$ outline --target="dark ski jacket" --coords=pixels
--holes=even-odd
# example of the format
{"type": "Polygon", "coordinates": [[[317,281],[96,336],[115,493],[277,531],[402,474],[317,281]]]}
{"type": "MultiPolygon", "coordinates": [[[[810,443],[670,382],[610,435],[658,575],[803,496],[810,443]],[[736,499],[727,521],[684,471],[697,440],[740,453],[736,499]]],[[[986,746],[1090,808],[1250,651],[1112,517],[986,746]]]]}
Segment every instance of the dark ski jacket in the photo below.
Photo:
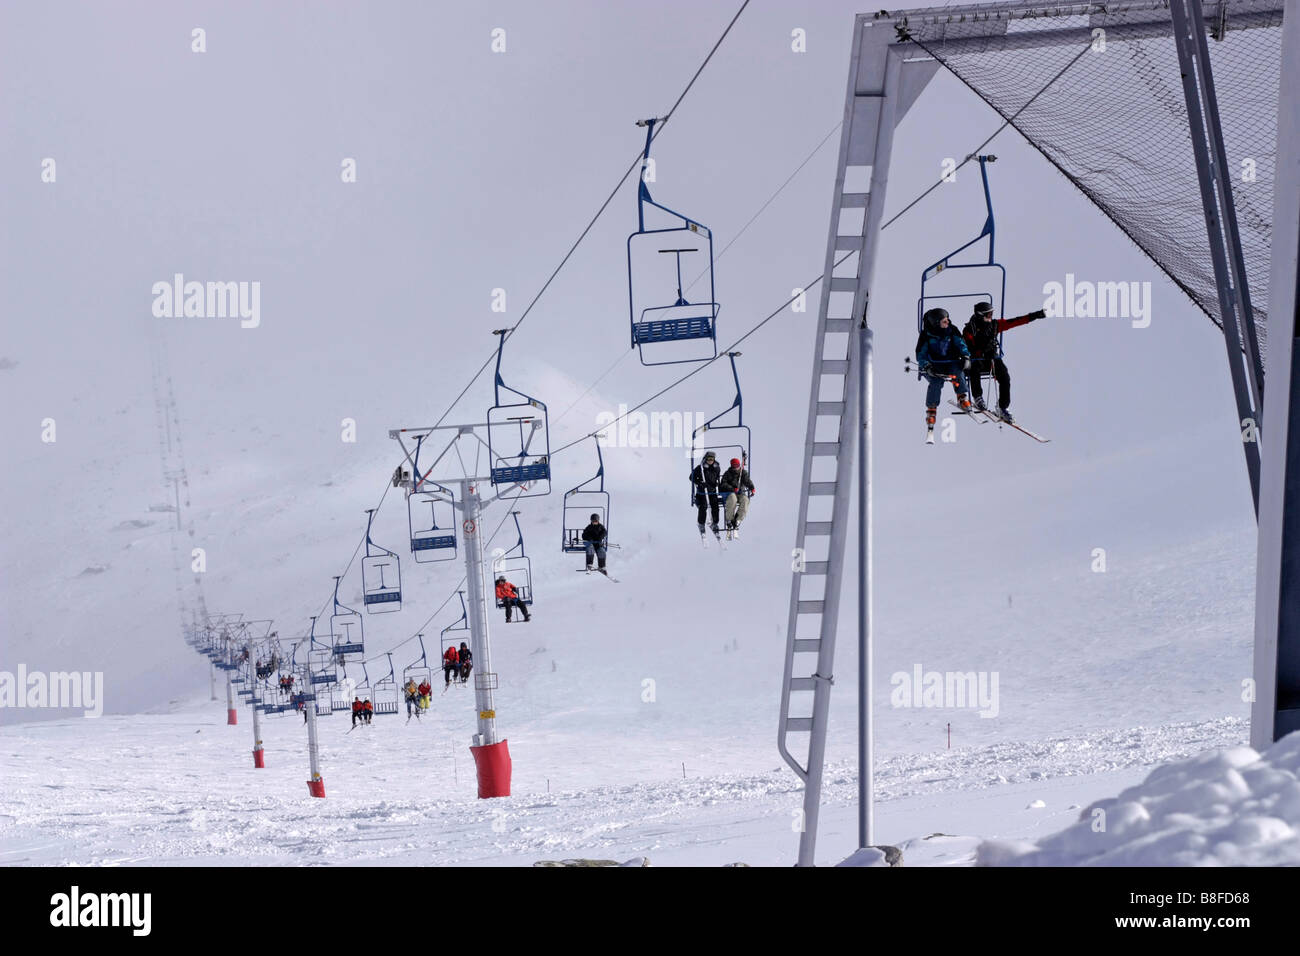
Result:
{"type": "Polygon", "coordinates": [[[997,319],[986,322],[973,315],[963,329],[962,333],[972,357],[983,361],[998,355],[998,335],[1005,331],[1045,317],[1045,312],[1041,310],[1009,319],[997,319]]]}
{"type": "Polygon", "coordinates": [[[463,650],[458,650],[459,659],[462,664],[467,664],[472,662],[472,651],[467,647],[463,650]]]}
{"type": "Polygon", "coordinates": [[[585,542],[591,542],[599,544],[607,538],[607,531],[602,524],[597,523],[596,525],[589,524],[584,528],[581,539],[585,542]]]}
{"type": "Polygon", "coordinates": [[[962,359],[969,358],[970,354],[961,332],[950,322],[947,329],[937,328],[932,331],[928,329],[921,332],[916,343],[916,355],[918,366],[929,364],[943,368],[951,368],[960,363],[962,359]]]}
{"type": "Polygon", "coordinates": [[[719,482],[719,492],[726,495],[744,488],[752,494],[755,489],[747,469],[733,467],[728,468],[722,475],[719,482]]]}
{"type": "Polygon", "coordinates": [[[716,495],[721,473],[721,466],[716,461],[713,465],[707,466],[702,462],[693,471],[690,476],[697,494],[705,494],[716,495]]]}

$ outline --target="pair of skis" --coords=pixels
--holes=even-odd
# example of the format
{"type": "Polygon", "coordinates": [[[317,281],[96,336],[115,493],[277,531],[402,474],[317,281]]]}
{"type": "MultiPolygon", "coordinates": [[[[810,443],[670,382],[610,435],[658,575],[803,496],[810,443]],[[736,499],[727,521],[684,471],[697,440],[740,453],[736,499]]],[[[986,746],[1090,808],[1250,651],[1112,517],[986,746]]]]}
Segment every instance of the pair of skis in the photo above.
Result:
{"type": "MultiPolygon", "coordinates": [[[[720,529],[715,526],[709,527],[719,545],[719,551],[726,551],[727,547],[722,536],[720,529]]],[[[707,550],[708,548],[706,535],[701,532],[700,537],[702,546],[707,550]]],[[[735,540],[729,536],[726,540],[735,540]]]]}
{"type": "Polygon", "coordinates": [[[590,575],[594,573],[598,573],[614,583],[621,583],[619,580],[611,576],[606,569],[600,568],[587,568],[583,569],[575,569],[580,573],[590,575]]]}
{"type": "MultiPolygon", "coordinates": [[[[991,421],[1013,428],[1040,443],[1048,443],[1050,440],[1027,429],[1015,422],[1005,420],[994,409],[977,410],[973,405],[969,408],[962,408],[955,400],[949,399],[949,404],[955,408],[959,414],[969,415],[978,425],[991,421]]],[[[918,376],[925,375],[932,378],[936,377],[937,373],[924,372],[917,366],[913,364],[913,360],[909,355],[905,360],[904,369],[906,373],[917,372],[918,376]]],[[[934,425],[927,425],[925,444],[935,444],[934,425]]],[[[942,378],[953,383],[956,388],[956,377],[952,375],[937,375],[942,378]]]]}
{"type": "MultiPolygon", "coordinates": [[[[1041,443],[1047,443],[1051,440],[1041,436],[1025,428],[1013,421],[1009,421],[1002,417],[994,408],[978,409],[973,405],[968,409],[963,408],[955,401],[950,399],[949,404],[955,408],[959,414],[966,414],[979,424],[989,421],[1010,427],[1041,443]]],[[[927,438],[927,443],[933,444],[933,429],[929,428],[927,438]]]]}

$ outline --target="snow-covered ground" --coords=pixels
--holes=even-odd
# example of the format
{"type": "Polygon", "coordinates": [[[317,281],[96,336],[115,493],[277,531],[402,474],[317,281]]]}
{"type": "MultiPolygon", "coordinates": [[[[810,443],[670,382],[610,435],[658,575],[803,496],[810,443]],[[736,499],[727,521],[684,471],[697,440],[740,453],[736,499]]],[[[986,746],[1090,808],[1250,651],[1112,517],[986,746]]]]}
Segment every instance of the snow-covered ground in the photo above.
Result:
{"type": "MultiPolygon", "coordinates": [[[[800,792],[791,773],[751,753],[762,772],[710,772],[688,762],[684,778],[611,771],[619,755],[609,742],[593,747],[580,737],[519,735],[510,742],[517,772],[511,798],[478,801],[468,752],[437,712],[420,722],[384,717],[350,734],[343,716],[321,720],[327,799],[307,797],[305,731],[298,717],[269,719],[264,728],[267,768],[251,767],[251,725],[226,726],[223,702],[191,701],[168,714],[45,722],[4,729],[0,738],[0,862],[7,864],[454,864],[521,865],[544,859],[595,857],[620,860],[643,856],[660,865],[787,864],[792,860],[800,792]],[[544,767],[565,765],[587,786],[547,789],[544,767]],[[598,782],[624,775],[617,786],[598,782]]],[[[880,839],[903,846],[907,866],[972,864],[980,837],[1035,840],[1070,823],[1081,807],[1141,780],[1152,764],[1238,743],[1246,731],[1236,718],[885,758],[878,770],[880,839]]],[[[856,842],[856,778],[851,765],[829,766],[818,860],[836,863],[856,842]]]]}
{"type": "MultiPolygon", "coordinates": [[[[682,632],[682,607],[707,608],[718,583],[672,570],[720,560],[688,537],[676,539],[651,531],[615,556],[622,584],[574,574],[559,562],[538,562],[539,601],[530,625],[492,623],[499,721],[515,761],[512,798],[479,801],[468,746],[475,713],[469,689],[453,687],[420,723],[387,716],[350,734],[343,714],[321,719],[325,801],[308,797],[304,727],[296,715],[263,719],[267,769],[251,768],[251,718],[245,706],[235,727],[225,725],[224,692],[186,696],[154,712],[53,720],[0,727],[0,862],[60,864],[167,863],[239,864],[398,863],[513,865],[580,856],[621,860],[644,856],[659,865],[790,864],[802,791],[774,749],[782,625],[682,632]]],[[[877,840],[903,847],[906,865],[970,865],[982,841],[1035,842],[1074,823],[1082,808],[1138,784],[1159,764],[1245,743],[1248,731],[1239,678],[1249,673],[1249,535],[1223,533],[1178,546],[1127,553],[1120,573],[1056,566],[1021,568],[1011,600],[976,575],[947,581],[941,605],[962,613],[959,630],[915,626],[910,606],[918,592],[901,565],[885,566],[877,617],[877,840]],[[925,670],[999,673],[998,714],[984,719],[971,707],[895,707],[894,679],[919,665],[925,670]]],[[[817,860],[836,864],[856,845],[853,648],[847,641],[839,663],[817,860]]],[[[778,566],[734,610],[743,621],[780,604],[788,573],[778,566]]],[[[723,559],[748,561],[779,546],[761,524],[723,559]]],[[[624,510],[629,528],[665,506],[650,490],[624,510]]],[[[402,636],[394,621],[406,614],[366,620],[379,647],[402,636]]],[[[399,671],[419,653],[410,643],[393,655],[399,671]]],[[[431,633],[459,613],[458,606],[437,616],[431,633]]],[[[206,673],[203,658],[192,656],[196,678],[206,673]]],[[[429,588],[415,572],[412,596],[429,588]]]]}
{"type": "Polygon", "coordinates": [[[1176,866],[1197,865],[1254,866],[1300,865],[1300,733],[1293,733],[1260,753],[1245,745],[1211,752],[1158,767],[1140,783],[1083,808],[1076,823],[1061,832],[1029,844],[992,840],[979,848],[977,859],[983,865],[1029,865],[1176,866]]]}

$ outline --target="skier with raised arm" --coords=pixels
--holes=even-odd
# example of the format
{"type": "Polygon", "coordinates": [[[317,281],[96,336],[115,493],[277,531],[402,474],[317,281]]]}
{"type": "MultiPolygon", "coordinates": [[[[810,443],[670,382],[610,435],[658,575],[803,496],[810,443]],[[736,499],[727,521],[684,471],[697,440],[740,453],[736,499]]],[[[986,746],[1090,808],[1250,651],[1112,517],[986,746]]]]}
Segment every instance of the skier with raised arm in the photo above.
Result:
{"type": "Polygon", "coordinates": [[[962,332],[971,356],[970,389],[976,411],[988,411],[983,394],[981,375],[990,374],[998,384],[997,415],[1007,423],[1015,423],[1010,411],[1011,391],[1009,371],[1000,354],[999,337],[1001,333],[1045,317],[1045,310],[1040,310],[1010,319],[994,319],[992,302],[980,301],[974,307],[973,313],[962,332]]]}

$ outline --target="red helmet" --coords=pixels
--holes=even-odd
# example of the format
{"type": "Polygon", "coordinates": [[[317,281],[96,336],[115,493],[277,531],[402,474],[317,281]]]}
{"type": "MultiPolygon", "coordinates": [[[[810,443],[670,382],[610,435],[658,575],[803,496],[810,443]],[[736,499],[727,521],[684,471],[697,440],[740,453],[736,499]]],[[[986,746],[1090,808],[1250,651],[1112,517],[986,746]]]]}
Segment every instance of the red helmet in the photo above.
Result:
{"type": "Polygon", "coordinates": [[[741,466],[741,462],[739,458],[734,458],[730,460],[730,465],[737,468],[741,466]]]}

